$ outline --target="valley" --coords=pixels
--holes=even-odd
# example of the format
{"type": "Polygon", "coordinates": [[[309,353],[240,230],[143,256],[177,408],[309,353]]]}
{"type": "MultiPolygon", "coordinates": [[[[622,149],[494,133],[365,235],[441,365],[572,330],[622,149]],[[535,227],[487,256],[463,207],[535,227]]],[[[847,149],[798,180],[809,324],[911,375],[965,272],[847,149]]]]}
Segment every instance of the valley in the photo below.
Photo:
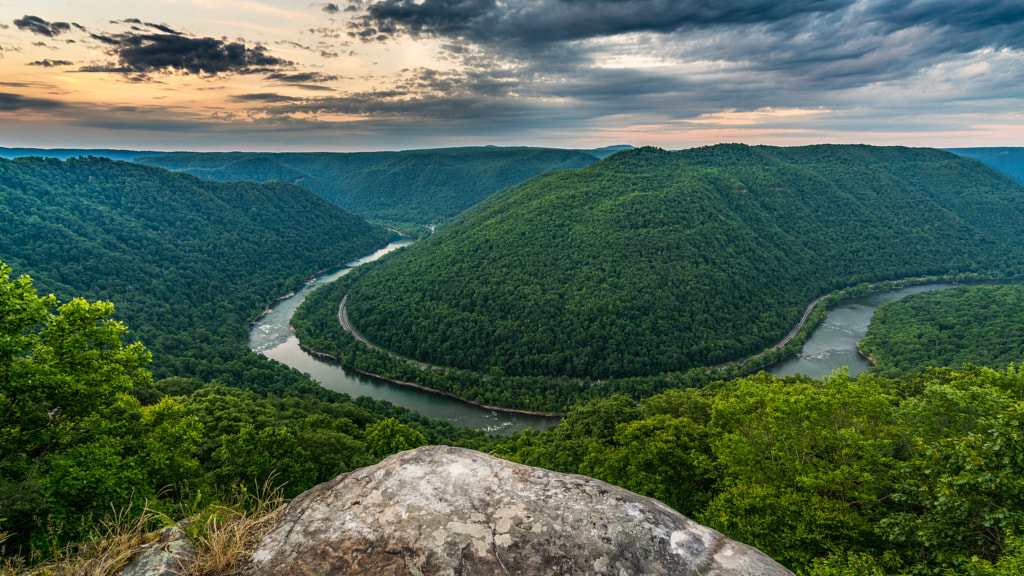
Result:
{"type": "MultiPolygon", "coordinates": [[[[1016,433],[1020,375],[1011,365],[1016,295],[939,302],[938,325],[980,326],[942,345],[995,363],[934,368],[921,358],[899,372],[832,373],[838,364],[809,366],[791,355],[827,356],[818,339],[856,341],[877,303],[940,287],[931,281],[975,282],[1017,277],[1024,271],[1024,187],[980,164],[936,150],[853,146],[781,148],[728,145],[673,152],[654,149],[628,150],[500,189],[426,234],[412,204],[392,220],[425,237],[413,242],[347,212],[304,188],[272,179],[281,167],[255,156],[242,164],[269,181],[210,181],[145,165],[94,158],[0,160],[1,207],[4,311],[48,308],[58,326],[88,309],[97,326],[116,334],[121,318],[131,332],[67,347],[71,360],[54,365],[47,347],[76,332],[26,331],[7,341],[0,399],[15,407],[0,422],[25,440],[0,458],[1,538],[25,547],[87,538],[89,524],[68,522],[144,496],[165,509],[214,508],[233,490],[258,490],[260,478],[276,477],[286,497],[399,451],[430,443],[469,447],[529,465],[597,478],[659,500],[717,530],[757,546],[790,567],[826,576],[822,562],[841,562],[836,551],[857,550],[871,576],[894,573],[890,561],[924,572],[947,564],[927,543],[899,527],[972,534],[992,518],[1017,518],[1024,505],[956,466],[959,458],[980,458],[1011,487],[1023,475],[997,438],[1016,433]],[[111,369],[92,377],[97,395],[78,410],[63,412],[73,388],[43,388],[103,350],[111,369]],[[489,410],[441,394],[364,377],[360,370],[485,404],[566,414],[562,420],[489,410]],[[925,493],[946,489],[949,502],[978,511],[974,518],[947,517],[925,493]],[[339,302],[349,297],[352,328],[408,361],[356,340],[339,323],[339,302]],[[72,307],[55,308],[31,295],[24,273],[72,307]],[[862,296],[873,288],[898,286],[910,277],[925,284],[862,296]],[[131,368],[131,385],[115,375],[131,368]],[[955,472],[963,486],[943,484],[955,472]]],[[[995,565],[1013,557],[986,539],[942,540],[942,548],[995,565]]],[[[1001,542],[1014,542],[1008,523],[999,527],[1001,542]]],[[[909,345],[887,336],[909,361],[909,345]]]]}

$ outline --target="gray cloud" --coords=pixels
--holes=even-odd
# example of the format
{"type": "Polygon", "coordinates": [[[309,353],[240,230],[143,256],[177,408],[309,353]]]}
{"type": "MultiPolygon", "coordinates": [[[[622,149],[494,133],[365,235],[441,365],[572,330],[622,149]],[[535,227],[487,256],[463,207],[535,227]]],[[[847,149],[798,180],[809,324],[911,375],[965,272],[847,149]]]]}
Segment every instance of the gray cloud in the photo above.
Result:
{"type": "Polygon", "coordinates": [[[284,95],[273,93],[253,93],[249,94],[235,95],[230,97],[231,100],[237,102],[255,102],[270,103],[291,102],[296,100],[296,98],[284,95]]]}
{"type": "Polygon", "coordinates": [[[39,66],[48,68],[55,67],[73,65],[74,63],[70,61],[62,60],[55,60],[46,59],[42,60],[39,60],[28,63],[29,66],[39,66]]]}
{"type": "MultiPolygon", "coordinates": [[[[365,42],[385,41],[400,36],[441,38],[444,57],[462,64],[458,72],[426,78],[405,78],[396,85],[417,94],[446,94],[457,98],[514,94],[523,99],[569,98],[574,106],[598,116],[631,113],[648,114],[654,109],[667,118],[684,118],[724,109],[751,110],[766,107],[815,107],[845,91],[908,79],[986,48],[1024,49],[1024,5],[1017,0],[828,0],[537,0],[528,3],[486,0],[381,0],[366,5],[362,18],[355,20],[347,34],[365,42]]],[[[998,80],[1000,93],[1020,84],[1020,74],[1007,73],[998,80]]],[[[965,98],[985,98],[984,94],[961,94],[965,98]]]]}
{"type": "Polygon", "coordinates": [[[276,81],[294,83],[320,83],[334,81],[340,78],[334,75],[329,75],[318,72],[306,72],[290,73],[278,72],[267,75],[265,79],[276,81]]]}
{"type": "MultiPolygon", "coordinates": [[[[133,24],[154,29],[167,34],[178,35],[182,35],[182,33],[164,24],[145,22],[137,18],[129,18],[127,19],[110,21],[111,24],[133,24]]],[[[133,27],[134,30],[140,31],[143,29],[138,27],[133,27]]]]}
{"type": "Polygon", "coordinates": [[[264,73],[292,65],[287,61],[270,55],[264,46],[257,45],[250,48],[241,42],[229,42],[208,37],[199,38],[176,34],[140,34],[130,33],[108,35],[92,34],[93,38],[111,47],[112,55],[116,56],[118,62],[102,65],[81,67],[81,72],[111,72],[129,75],[147,74],[157,72],[175,71],[199,75],[214,75],[226,73],[264,73]]]}
{"type": "Polygon", "coordinates": [[[28,31],[34,34],[50,37],[56,37],[71,30],[72,25],[66,22],[49,22],[39,17],[30,15],[27,15],[22,18],[13,20],[13,24],[19,29],[28,31]]]}
{"type": "Polygon", "coordinates": [[[337,4],[331,3],[323,4],[322,11],[328,14],[332,14],[332,15],[337,13],[341,10],[337,4]]]}
{"type": "Polygon", "coordinates": [[[61,102],[54,100],[35,98],[28,98],[17,94],[0,92],[0,111],[39,110],[50,110],[66,106],[61,102]]]}
{"type": "Polygon", "coordinates": [[[792,0],[785,2],[765,0],[542,0],[527,3],[501,2],[490,0],[384,0],[368,5],[364,20],[355,24],[353,36],[362,38],[389,37],[402,33],[464,39],[480,43],[514,43],[522,45],[546,44],[642,31],[669,32],[715,25],[762,24],[792,19],[810,14],[834,12],[852,5],[855,0],[792,0]]]}

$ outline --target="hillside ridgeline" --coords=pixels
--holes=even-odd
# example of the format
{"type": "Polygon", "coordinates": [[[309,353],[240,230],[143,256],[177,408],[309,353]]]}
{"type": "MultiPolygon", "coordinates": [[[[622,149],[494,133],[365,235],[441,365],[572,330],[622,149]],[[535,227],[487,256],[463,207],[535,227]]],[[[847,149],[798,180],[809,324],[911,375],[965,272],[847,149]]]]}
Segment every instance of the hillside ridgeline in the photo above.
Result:
{"type": "Polygon", "coordinates": [[[525,148],[467,148],[398,152],[348,153],[174,153],[152,158],[143,158],[139,162],[185,172],[212,180],[280,180],[301,185],[347,210],[369,219],[408,229],[416,225],[444,223],[497,191],[547,171],[582,167],[597,161],[594,156],[580,151],[525,148]]]}

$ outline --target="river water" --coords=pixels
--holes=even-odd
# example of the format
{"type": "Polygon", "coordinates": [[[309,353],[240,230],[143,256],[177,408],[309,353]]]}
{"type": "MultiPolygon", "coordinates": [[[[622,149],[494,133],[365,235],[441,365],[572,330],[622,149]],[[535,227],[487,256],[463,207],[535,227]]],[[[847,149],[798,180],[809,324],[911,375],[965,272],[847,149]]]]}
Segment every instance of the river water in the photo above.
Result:
{"type": "Polygon", "coordinates": [[[958,286],[948,283],[933,283],[868,294],[845,301],[829,312],[827,318],[811,333],[798,356],[777,363],[766,371],[777,376],[790,376],[798,373],[815,378],[820,378],[846,366],[850,375],[854,376],[871,368],[870,362],[856,351],[856,343],[866,335],[872,316],[880,305],[902,299],[908,295],[958,286]]]}
{"type": "Polygon", "coordinates": [[[543,431],[558,423],[559,418],[527,415],[488,410],[438,394],[394,384],[350,371],[339,364],[319,359],[302,350],[294,333],[290,328],[290,321],[295,311],[308,294],[315,288],[338,279],[355,267],[378,259],[387,253],[407,245],[412,241],[394,242],[370,255],[353,261],[321,275],[291,296],[277,302],[249,329],[248,344],[250,349],[308,374],[327,389],[348,394],[353,397],[366,396],[411,409],[427,417],[443,420],[495,434],[510,434],[530,428],[536,431],[543,431]]]}

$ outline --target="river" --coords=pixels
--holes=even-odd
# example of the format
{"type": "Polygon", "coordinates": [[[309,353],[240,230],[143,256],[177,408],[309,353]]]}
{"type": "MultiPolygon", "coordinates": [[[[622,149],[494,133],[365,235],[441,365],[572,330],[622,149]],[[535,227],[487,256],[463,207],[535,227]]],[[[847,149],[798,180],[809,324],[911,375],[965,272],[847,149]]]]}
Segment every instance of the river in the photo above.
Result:
{"type": "Polygon", "coordinates": [[[319,359],[302,350],[294,333],[290,328],[290,321],[295,311],[308,294],[315,288],[338,279],[355,267],[378,259],[387,253],[407,245],[412,241],[401,241],[392,243],[368,256],[353,261],[319,276],[292,295],[273,304],[268,312],[254,323],[249,332],[248,345],[251,350],[306,373],[327,389],[348,394],[353,397],[366,396],[411,409],[425,416],[492,433],[507,435],[530,428],[536,431],[543,431],[558,423],[558,418],[488,410],[438,394],[394,384],[350,371],[339,364],[319,359]]]}
{"type": "Polygon", "coordinates": [[[777,376],[790,376],[798,373],[815,378],[826,376],[846,366],[850,375],[854,376],[870,369],[871,363],[857,352],[856,343],[866,335],[872,317],[877,308],[883,304],[896,301],[912,294],[954,287],[958,285],[949,283],[934,283],[872,293],[844,301],[829,312],[826,319],[812,332],[798,355],[778,363],[766,370],[777,376]]]}

